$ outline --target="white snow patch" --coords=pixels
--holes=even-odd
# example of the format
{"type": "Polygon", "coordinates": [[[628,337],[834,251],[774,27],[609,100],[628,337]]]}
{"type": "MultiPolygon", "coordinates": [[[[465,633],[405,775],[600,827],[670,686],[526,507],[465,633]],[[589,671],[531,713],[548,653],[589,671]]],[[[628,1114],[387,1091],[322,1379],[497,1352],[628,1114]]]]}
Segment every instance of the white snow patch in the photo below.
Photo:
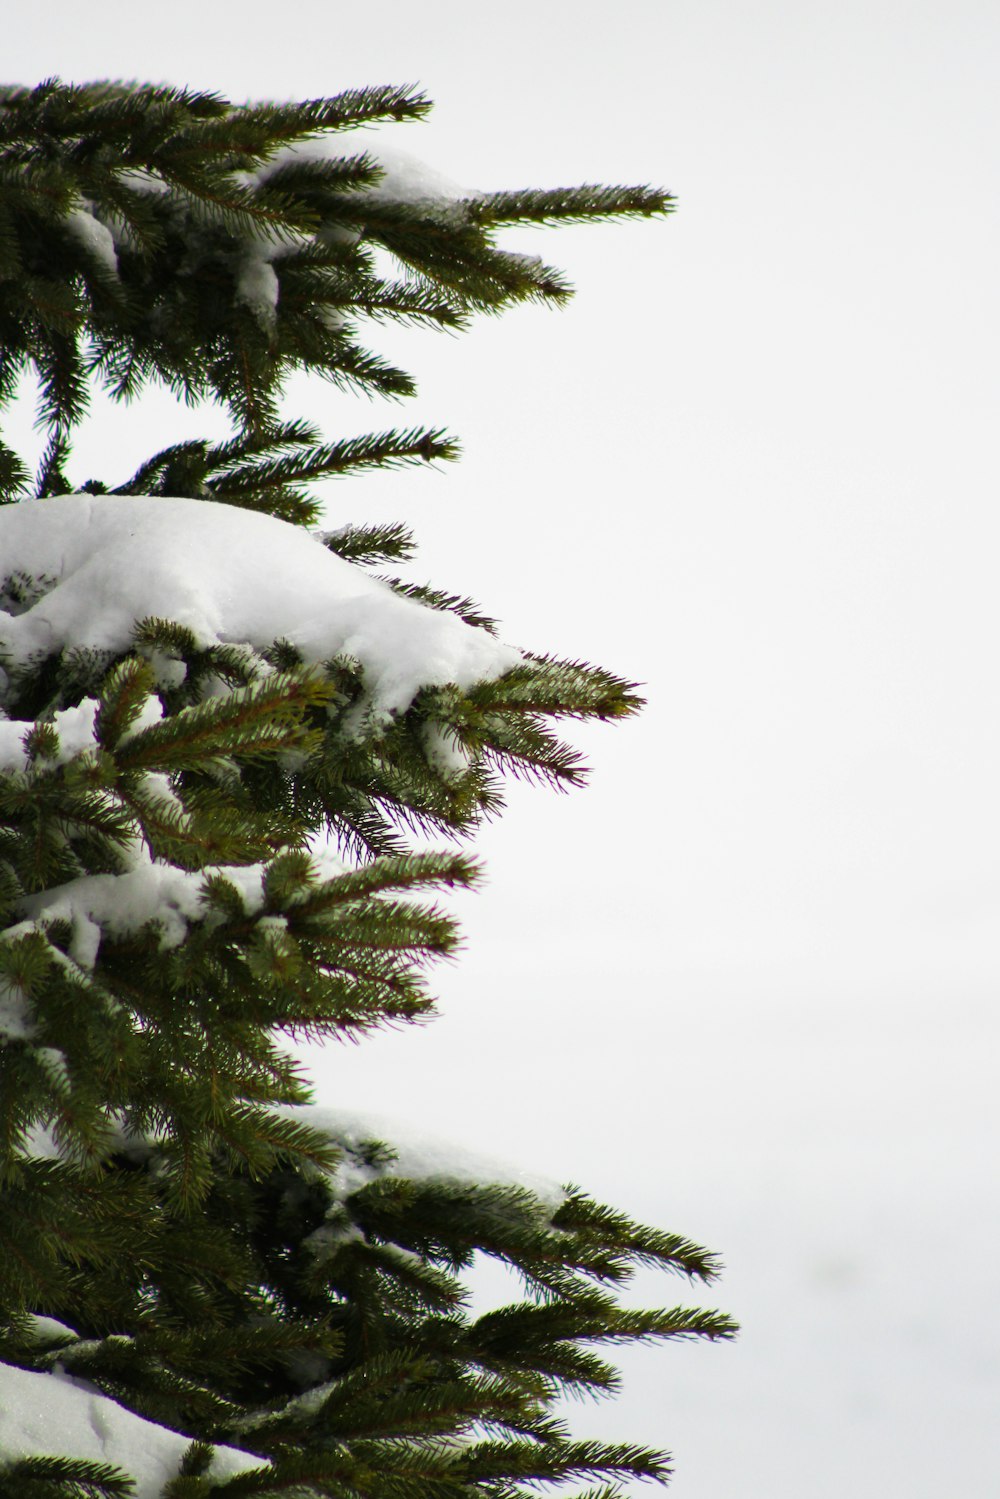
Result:
{"type": "Polygon", "coordinates": [[[183,803],[174,790],[167,774],[160,772],[146,772],[142,778],[142,785],[145,795],[151,800],[160,801],[178,810],[183,812],[183,803]]]}
{"type": "MultiPolygon", "coordinates": [[[[62,919],[73,923],[69,956],[83,968],[94,968],[102,934],[124,939],[152,923],[160,928],[160,950],[173,948],[183,943],[190,925],[205,918],[202,890],[207,876],[221,875],[237,888],[248,915],[260,909],[263,900],[262,865],[214,866],[202,871],[187,871],[146,856],[137,858],[136,867],[124,873],[85,876],[20,900],[20,908],[28,919],[0,934],[0,940],[10,940],[25,930],[62,919]]],[[[10,1000],[9,1024],[17,1026],[20,1012],[14,999],[10,1000]]],[[[4,1026],[4,997],[0,991],[0,1027],[4,1026]]],[[[8,1034],[30,1034],[8,1029],[8,1034]]]]}
{"type": "Polygon", "coordinates": [[[66,225],[73,237],[83,244],[109,274],[118,279],[118,260],[115,239],[110,229],[94,215],[93,206],[88,200],[82,200],[82,206],[71,211],[66,220],[66,225]]]}
{"type": "Polygon", "coordinates": [[[51,1126],[36,1124],[28,1130],[21,1154],[28,1158],[46,1160],[61,1160],[62,1155],[51,1126]]]}
{"type": "Polygon", "coordinates": [[[30,1039],[35,1032],[36,1028],[26,996],[20,988],[0,979],[0,1038],[15,1039],[30,1039]]]}
{"type": "MultiPolygon", "coordinates": [[[[374,186],[362,190],[363,195],[373,198],[417,204],[449,205],[472,196],[468,190],[405,150],[381,142],[376,146],[365,144],[364,152],[381,170],[382,176],[374,186]]],[[[358,152],[345,152],[342,139],[331,135],[291,144],[280,148],[266,164],[248,176],[249,181],[263,182],[279,168],[293,163],[319,161],[340,161],[358,152]]]]}
{"type": "Polygon", "coordinates": [[[95,723],[99,705],[96,699],[86,698],[78,705],[56,712],[52,721],[60,742],[56,759],[58,763],[63,763],[79,754],[94,748],[96,742],[95,723]]]}
{"type": "MultiPolygon", "coordinates": [[[[68,1378],[0,1365],[0,1451],[7,1462],[42,1454],[112,1464],[135,1480],[135,1499],[161,1499],[164,1488],[176,1475],[192,1439],[131,1413],[109,1397],[91,1391],[68,1378]]],[[[215,1447],[210,1476],[220,1480],[266,1465],[266,1460],[224,1445],[215,1447]]]]}
{"type": "Polygon", "coordinates": [[[79,1336],[75,1330],[58,1320],[41,1314],[34,1314],[31,1319],[32,1330],[39,1341],[47,1341],[59,1338],[70,1338],[77,1340],[79,1336]]]}
{"type": "Polygon", "coordinates": [[[470,1150],[426,1133],[404,1121],[376,1113],[360,1112],[315,1104],[276,1106],[276,1112],[316,1129],[346,1151],[344,1159],[331,1174],[336,1195],[343,1198],[380,1175],[418,1180],[436,1179],[486,1186],[515,1186],[530,1192],[553,1211],[564,1201],[564,1190],[550,1179],[526,1172],[509,1162],[470,1150]],[[393,1152],[395,1159],[386,1167],[375,1168],[362,1164],[363,1146],[369,1142],[379,1142],[393,1152]]]}
{"type": "Polygon", "coordinates": [[[161,929],[160,945],[164,950],[182,944],[190,924],[204,914],[199,901],[203,878],[202,873],[185,871],[160,861],[151,861],[123,874],[88,875],[21,900],[20,907],[36,924],[64,919],[74,923],[74,944],[91,960],[82,966],[93,966],[102,929],[115,938],[124,938],[154,921],[161,929]],[[85,927],[96,925],[97,940],[85,927]]]}
{"type": "MultiPolygon", "coordinates": [[[[49,763],[63,764],[96,746],[95,721],[99,705],[96,699],[85,698],[80,704],[55,713],[51,721],[59,739],[58,751],[49,763]]],[[[23,744],[24,736],[35,726],[32,722],[2,718],[0,722],[0,771],[24,771],[29,763],[23,744]]]]}
{"type": "Polygon", "coordinates": [[[239,891],[244,907],[248,914],[252,914],[260,909],[263,903],[263,879],[264,865],[259,863],[243,866],[219,866],[205,871],[206,875],[217,874],[222,876],[239,891]]]}
{"type": "Polygon", "coordinates": [[[248,245],[237,274],[237,300],[248,306],[265,328],[274,328],[280,291],[278,278],[270,261],[275,247],[262,246],[259,254],[256,246],[248,245]]]}
{"type": "Polygon", "coordinates": [[[367,153],[376,160],[383,174],[377,184],[365,192],[371,197],[415,204],[424,203],[440,205],[454,204],[475,194],[405,150],[381,142],[367,153]]]}
{"type": "Polygon", "coordinates": [[[61,1049],[50,1047],[40,1047],[34,1049],[37,1058],[48,1073],[51,1082],[58,1088],[67,1088],[69,1084],[69,1077],[65,1054],[61,1049]]]}
{"type": "Polygon", "coordinates": [[[156,694],[152,694],[144,700],[137,716],[121,736],[120,742],[124,743],[145,729],[161,721],[163,717],[163,706],[156,694]]]}
{"type": "Polygon", "coordinates": [[[118,180],[124,185],[133,190],[147,193],[153,195],[164,195],[170,190],[166,182],[156,175],[142,168],[129,168],[118,173],[118,180]]]}
{"type": "Polygon", "coordinates": [[[23,743],[24,736],[34,725],[26,721],[5,719],[0,721],[0,770],[7,772],[24,770],[28,762],[23,743]]]}
{"type": "Polygon", "coordinates": [[[344,654],[360,662],[372,709],[380,714],[404,712],[422,686],[453,684],[461,688],[498,677],[521,661],[521,653],[447,611],[434,610],[401,595],[327,549],[300,528],[268,516],[224,504],[179,498],[76,495],[13,504],[0,510],[0,546],[7,567],[48,582],[47,589],[30,608],[15,616],[0,610],[0,656],[20,666],[71,645],[116,651],[128,649],[135,621],[152,614],[188,627],[202,647],[229,642],[263,649],[283,637],[311,664],[344,654]]]}
{"type": "Polygon", "coordinates": [[[279,935],[287,930],[288,920],[284,915],[262,915],[255,924],[255,930],[260,933],[265,934],[270,932],[279,935]]]}
{"type": "Polygon", "coordinates": [[[155,675],[155,680],[157,688],[168,689],[179,687],[187,676],[187,667],[185,662],[158,649],[147,649],[144,653],[155,675]]]}
{"type": "Polygon", "coordinates": [[[425,726],[423,733],[424,744],[429,763],[446,779],[457,779],[470,768],[471,758],[468,752],[458,741],[455,735],[437,723],[431,722],[425,726]]]}
{"type": "Polygon", "coordinates": [[[74,908],[72,934],[69,946],[69,955],[81,968],[92,970],[96,963],[102,934],[100,926],[86,910],[74,908]]]}

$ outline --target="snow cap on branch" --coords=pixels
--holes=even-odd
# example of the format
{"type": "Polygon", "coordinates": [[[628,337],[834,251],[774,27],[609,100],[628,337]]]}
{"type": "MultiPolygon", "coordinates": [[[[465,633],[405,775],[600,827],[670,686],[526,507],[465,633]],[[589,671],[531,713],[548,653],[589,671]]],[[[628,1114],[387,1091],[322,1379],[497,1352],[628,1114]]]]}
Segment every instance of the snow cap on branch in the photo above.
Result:
{"type": "MultiPolygon", "coordinates": [[[[86,1383],[58,1373],[40,1373],[0,1364],[0,1449],[6,1464],[44,1451],[56,1456],[105,1464],[131,1475],[134,1481],[133,1499],[161,1499],[166,1484],[177,1476],[192,1439],[152,1421],[143,1419],[86,1383]]],[[[218,1481],[266,1466],[259,1457],[230,1447],[216,1446],[209,1473],[218,1481]]]]}
{"type": "Polygon", "coordinates": [[[127,651],[137,621],[154,615],[188,627],[202,648],[227,642],[265,649],[279,639],[293,645],[307,665],[346,655],[360,663],[371,708],[382,714],[404,713],[422,687],[454,684],[461,688],[498,677],[521,661],[521,653],[448,611],[434,610],[399,593],[337,556],[302,529],[269,516],[225,504],[181,498],[98,496],[83,493],[12,506],[0,511],[0,551],[6,576],[16,573],[34,580],[31,603],[19,613],[0,611],[0,660],[18,669],[68,647],[127,651]]]}

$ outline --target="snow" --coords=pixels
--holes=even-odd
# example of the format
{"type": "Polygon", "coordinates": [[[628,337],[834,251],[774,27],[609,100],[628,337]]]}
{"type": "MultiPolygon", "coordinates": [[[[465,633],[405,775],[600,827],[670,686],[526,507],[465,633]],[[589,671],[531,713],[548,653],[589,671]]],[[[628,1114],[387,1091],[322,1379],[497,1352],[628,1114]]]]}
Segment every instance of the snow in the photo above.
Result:
{"type": "Polygon", "coordinates": [[[66,220],[69,231],[94,257],[108,274],[117,280],[118,274],[118,263],[116,243],[111,230],[94,215],[93,205],[82,199],[82,206],[71,211],[66,220]]]}
{"type": "Polygon", "coordinates": [[[129,168],[118,172],[117,176],[121,184],[134,191],[143,192],[154,195],[163,195],[169,191],[167,184],[160,178],[145,169],[129,168]]]}
{"type": "MultiPolygon", "coordinates": [[[[102,933],[122,939],[153,923],[160,928],[160,950],[177,947],[184,941],[190,925],[205,918],[201,894],[207,876],[222,875],[237,887],[249,914],[262,905],[262,865],[224,866],[193,872],[139,855],[136,867],[126,873],[86,876],[22,899],[19,907],[29,921],[41,926],[60,919],[72,922],[73,934],[70,955],[81,967],[92,968],[96,960],[102,933]]],[[[26,922],[0,935],[8,940],[12,931],[24,931],[26,922]]]]}
{"type": "MultiPolygon", "coordinates": [[[[99,705],[95,699],[85,698],[80,704],[55,713],[51,722],[59,738],[59,746],[55,755],[49,759],[49,763],[63,764],[95,746],[94,724],[99,705]]],[[[24,736],[35,726],[29,721],[0,719],[0,772],[24,771],[29,763],[23,744],[24,736]]]]}
{"type": "Polygon", "coordinates": [[[31,1324],[39,1342],[48,1342],[58,1339],[77,1339],[77,1333],[66,1324],[56,1319],[35,1313],[31,1318],[31,1324]]]}
{"type": "Polygon", "coordinates": [[[71,902],[67,901],[66,905],[72,910],[72,934],[69,946],[69,955],[78,966],[91,971],[97,962],[102,934],[101,926],[87,910],[74,908],[71,902]]]}
{"type": "Polygon", "coordinates": [[[455,737],[439,724],[431,722],[426,725],[423,732],[423,738],[428,760],[445,779],[457,779],[469,769],[471,761],[468,753],[455,737]]]}
{"type": "Polygon", "coordinates": [[[563,1189],[551,1179],[529,1173],[504,1160],[467,1149],[415,1127],[412,1123],[381,1114],[348,1110],[317,1103],[280,1106],[275,1111],[321,1132],[346,1153],[330,1176],[335,1196],[339,1201],[381,1175],[419,1181],[437,1180],[474,1185],[518,1187],[533,1194],[544,1206],[554,1211],[564,1199],[563,1189]],[[386,1146],[393,1158],[386,1166],[368,1164],[364,1147],[374,1142],[386,1146]]]}
{"type": "Polygon", "coordinates": [[[498,677],[521,661],[521,653],[447,611],[437,611],[401,595],[335,554],[304,530],[271,517],[219,503],[180,498],[73,495],[14,504],[0,511],[0,549],[8,575],[17,571],[38,580],[39,596],[20,614],[0,610],[0,661],[19,669],[68,647],[127,651],[135,622],[150,615],[170,619],[189,628],[201,647],[231,642],[260,650],[281,638],[295,646],[308,664],[343,656],[356,659],[363,671],[367,706],[377,717],[404,712],[422,687],[454,684],[461,688],[498,677]]]}
{"type": "Polygon", "coordinates": [[[51,1126],[38,1124],[29,1127],[21,1154],[35,1160],[61,1160],[62,1155],[51,1126]]]}
{"type": "Polygon", "coordinates": [[[35,1047],[35,1056],[49,1074],[49,1079],[57,1089],[69,1089],[70,1079],[65,1054],[61,1049],[50,1047],[35,1047]]]}
{"type": "MultiPolygon", "coordinates": [[[[358,189],[355,196],[422,206],[442,215],[469,194],[466,190],[410,153],[382,143],[376,150],[365,149],[383,174],[374,185],[358,189]]],[[[243,241],[236,276],[236,296],[269,332],[275,325],[279,294],[279,280],[271,262],[310,240],[299,233],[278,234],[262,227],[249,231],[243,241]]],[[[118,251],[134,248],[134,236],[121,216],[107,209],[99,218],[94,205],[84,198],[66,217],[66,226],[111,277],[119,277],[118,251]]],[[[251,188],[260,186],[279,168],[293,162],[338,161],[357,152],[346,149],[341,135],[319,137],[285,146],[254,171],[235,173],[237,180],[251,188]]],[[[129,170],[119,174],[122,183],[134,190],[158,195],[170,191],[166,183],[145,171],[129,170]]],[[[357,233],[337,224],[320,225],[316,237],[322,240],[353,240],[357,233]]],[[[326,308],[322,315],[328,326],[338,327],[343,315],[326,308]]]]}
{"type": "MultiPolygon", "coordinates": [[[[111,1399],[64,1375],[34,1372],[0,1364],[0,1452],[6,1462],[44,1454],[111,1464],[135,1479],[135,1499],[160,1499],[167,1483],[176,1476],[191,1439],[131,1413],[111,1399]]],[[[209,1474],[219,1481],[264,1466],[264,1460],[226,1446],[216,1446],[209,1474]]],[[[70,1331],[59,1324],[39,1327],[40,1334],[70,1331]]]]}
{"type": "Polygon", "coordinates": [[[24,769],[27,764],[27,756],[23,744],[23,736],[34,726],[30,723],[16,720],[2,720],[0,724],[0,769],[6,772],[24,769]]]}
{"type": "Polygon", "coordinates": [[[248,246],[237,275],[237,298],[251,309],[265,326],[274,326],[279,296],[279,284],[277,276],[270,261],[277,246],[248,246]]]}
{"type": "MultiPolygon", "coordinates": [[[[161,801],[176,810],[183,810],[183,803],[174,790],[167,775],[161,772],[147,772],[142,779],[143,791],[146,799],[161,801]]],[[[156,702],[156,698],[149,701],[156,702]]]]}
{"type": "Polygon", "coordinates": [[[376,161],[383,174],[379,181],[366,192],[370,197],[416,204],[424,204],[441,206],[455,203],[474,195],[470,191],[405,150],[383,142],[367,153],[376,161]]]}
{"type": "Polygon", "coordinates": [[[35,1027],[25,995],[19,988],[0,979],[0,1038],[17,1039],[29,1039],[35,1033],[35,1027]]]}
{"type": "Polygon", "coordinates": [[[260,864],[252,864],[243,866],[219,866],[205,871],[206,875],[221,875],[238,890],[245,909],[249,915],[260,909],[263,902],[262,874],[264,866],[260,864]]]}
{"type": "MultiPolygon", "coordinates": [[[[380,142],[376,148],[365,144],[365,154],[376,164],[382,175],[374,185],[360,190],[366,197],[386,201],[442,206],[450,205],[470,196],[469,191],[405,150],[380,142]]],[[[250,182],[263,182],[279,168],[293,163],[319,161],[340,161],[357,152],[345,150],[342,138],[329,135],[281,147],[258,171],[246,175],[250,182]]]]}
{"type": "Polygon", "coordinates": [[[153,671],[157,687],[168,690],[179,687],[186,678],[187,667],[185,662],[158,649],[145,651],[146,658],[153,671]]]}
{"type": "MultiPolygon", "coordinates": [[[[161,721],[163,717],[163,711],[162,704],[156,696],[151,694],[143,703],[135,719],[125,730],[120,737],[119,743],[124,743],[144,730],[161,721]]],[[[162,795],[164,788],[162,778],[158,787],[162,795]]]]}

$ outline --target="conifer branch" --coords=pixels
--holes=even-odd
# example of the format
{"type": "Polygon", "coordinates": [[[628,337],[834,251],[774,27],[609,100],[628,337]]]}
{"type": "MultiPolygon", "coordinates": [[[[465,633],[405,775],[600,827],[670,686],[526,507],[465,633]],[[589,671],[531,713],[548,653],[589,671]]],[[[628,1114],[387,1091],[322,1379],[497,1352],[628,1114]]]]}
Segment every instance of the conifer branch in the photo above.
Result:
{"type": "Polygon", "coordinates": [[[484,226],[520,222],[531,222],[540,224],[577,223],[612,217],[648,217],[671,212],[675,201],[671,195],[649,187],[612,187],[585,185],[572,188],[493,193],[466,200],[465,206],[473,221],[484,226]]]}
{"type": "Polygon", "coordinates": [[[204,768],[229,760],[273,756],[295,750],[309,750],[317,736],[304,724],[307,709],[323,706],[332,694],[329,686],[317,673],[280,673],[232,692],[224,698],[184,709],[171,717],[135,733],[118,753],[118,764],[125,771],[150,770],[173,771],[204,768]]]}

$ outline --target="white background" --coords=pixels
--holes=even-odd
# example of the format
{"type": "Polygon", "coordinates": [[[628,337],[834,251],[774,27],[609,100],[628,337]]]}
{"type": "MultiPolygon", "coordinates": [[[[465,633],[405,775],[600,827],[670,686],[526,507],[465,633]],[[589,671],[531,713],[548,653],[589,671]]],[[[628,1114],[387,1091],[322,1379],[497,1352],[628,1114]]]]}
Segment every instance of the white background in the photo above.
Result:
{"type": "MultiPolygon", "coordinates": [[[[232,97],[305,97],[372,82],[419,82],[439,103],[431,124],[393,128],[388,137],[470,187],[544,186],[590,180],[659,182],[679,195],[673,220],[512,236],[567,269],[581,290],[565,313],[523,308],[464,337],[372,334],[421,379],[421,399],[395,412],[315,391],[295,397],[335,435],[421,420],[451,427],[466,447],[458,469],[357,480],[331,490],[330,521],[393,515],[416,525],[425,577],[478,598],[517,644],[592,659],[644,682],[650,708],[631,725],[576,735],[595,765],[591,789],[565,798],[518,787],[507,818],[481,840],[491,884],[461,905],[469,949],[441,979],[442,1019],[323,1059],[323,1092],[333,1102],[379,1109],[563,1179],[720,1250],[729,1268],[710,1296],[745,1324],[738,1345],[645,1350],[628,1357],[626,1393],[617,1404],[575,1411],[579,1428],[670,1445],[677,1460],[676,1499],[923,1499],[1000,1493],[997,1130],[998,709],[997,705],[998,77],[1000,14],[989,0],[614,4],[313,4],[50,4],[20,10],[4,41],[8,79],[131,77],[214,88],[232,97]]],[[[100,420],[73,476],[121,479],[153,448],[211,423],[158,402],[153,422],[134,411],[100,420]]],[[[641,1295],[672,1302],[688,1292],[650,1277],[641,1295]]]]}

